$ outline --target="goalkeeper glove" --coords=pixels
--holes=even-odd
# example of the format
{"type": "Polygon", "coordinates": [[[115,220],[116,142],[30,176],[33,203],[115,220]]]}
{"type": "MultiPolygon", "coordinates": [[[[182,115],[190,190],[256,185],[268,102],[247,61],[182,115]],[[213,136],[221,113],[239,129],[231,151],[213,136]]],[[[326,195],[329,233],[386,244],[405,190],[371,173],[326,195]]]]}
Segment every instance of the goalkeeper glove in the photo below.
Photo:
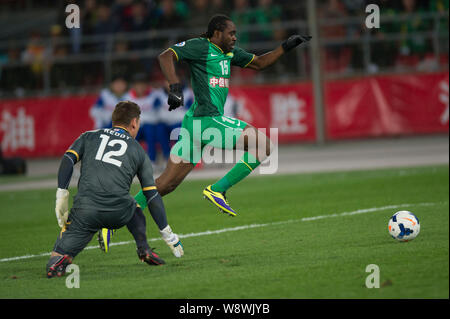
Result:
{"type": "Polygon", "coordinates": [[[56,216],[58,223],[58,225],[62,228],[67,221],[68,217],[68,211],[69,191],[65,189],[58,188],[56,192],[56,203],[55,210],[56,216]]]}
{"type": "Polygon", "coordinates": [[[171,111],[175,109],[184,104],[184,99],[182,91],[182,87],[180,83],[174,83],[176,84],[172,84],[169,86],[168,103],[169,107],[169,111],[171,111]]]}
{"type": "Polygon", "coordinates": [[[173,233],[171,228],[168,224],[163,230],[160,230],[160,233],[163,239],[170,248],[175,256],[176,257],[180,258],[184,253],[183,246],[180,241],[177,235],[173,233]]]}
{"type": "Polygon", "coordinates": [[[293,35],[290,37],[282,43],[282,46],[285,53],[291,50],[301,44],[304,43],[308,42],[312,37],[311,36],[293,35]]]}

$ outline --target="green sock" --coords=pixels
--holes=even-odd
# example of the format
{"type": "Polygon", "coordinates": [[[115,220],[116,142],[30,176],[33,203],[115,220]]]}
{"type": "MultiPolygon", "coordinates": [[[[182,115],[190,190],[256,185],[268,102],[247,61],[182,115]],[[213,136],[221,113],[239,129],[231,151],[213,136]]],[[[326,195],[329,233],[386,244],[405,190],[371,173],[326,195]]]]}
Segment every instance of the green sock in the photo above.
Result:
{"type": "Polygon", "coordinates": [[[211,190],[218,192],[224,192],[250,174],[254,169],[260,165],[260,163],[251,153],[245,152],[243,156],[239,162],[221,179],[211,186],[211,190]]]}
{"type": "Polygon", "coordinates": [[[143,193],[142,188],[134,197],[134,198],[138,204],[139,204],[143,211],[147,206],[147,200],[144,194],[143,193]]]}

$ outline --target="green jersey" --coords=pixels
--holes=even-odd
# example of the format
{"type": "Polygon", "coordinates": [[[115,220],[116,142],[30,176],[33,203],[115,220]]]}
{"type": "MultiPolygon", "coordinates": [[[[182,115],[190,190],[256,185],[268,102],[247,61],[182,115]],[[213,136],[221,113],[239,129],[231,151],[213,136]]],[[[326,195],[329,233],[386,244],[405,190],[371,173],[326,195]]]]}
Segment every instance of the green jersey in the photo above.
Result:
{"type": "Polygon", "coordinates": [[[67,152],[76,154],[77,160],[81,160],[81,172],[78,184],[78,192],[74,198],[73,207],[101,211],[115,211],[126,210],[137,203],[129,193],[133,178],[137,175],[143,190],[156,189],[153,177],[153,172],[150,160],[141,146],[125,129],[115,127],[111,129],[103,129],[85,132],[72,144],[67,152]]]}
{"type": "Polygon", "coordinates": [[[224,53],[221,48],[216,45],[206,38],[195,38],[176,44],[170,48],[175,54],[178,61],[184,60],[190,65],[191,79],[191,84],[195,98],[194,102],[186,114],[186,116],[202,117],[205,116],[220,116],[224,114],[224,107],[228,93],[230,77],[230,71],[232,65],[244,68],[250,64],[254,58],[254,54],[249,53],[240,48],[235,47],[232,52],[224,53]]]}

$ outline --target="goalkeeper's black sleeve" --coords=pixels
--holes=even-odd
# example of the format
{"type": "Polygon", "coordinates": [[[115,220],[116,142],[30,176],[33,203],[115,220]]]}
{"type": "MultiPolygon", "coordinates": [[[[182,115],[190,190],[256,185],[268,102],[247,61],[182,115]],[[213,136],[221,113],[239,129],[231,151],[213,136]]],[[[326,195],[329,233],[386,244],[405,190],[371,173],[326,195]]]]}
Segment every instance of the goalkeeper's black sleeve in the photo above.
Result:
{"type": "Polygon", "coordinates": [[[162,198],[156,189],[151,189],[153,190],[143,191],[143,192],[147,200],[148,208],[152,217],[160,230],[164,229],[168,225],[166,213],[162,198]]]}
{"type": "Polygon", "coordinates": [[[60,165],[58,171],[58,188],[65,189],[67,189],[69,185],[73,172],[73,167],[77,160],[76,156],[74,154],[70,153],[65,153],[62,159],[61,160],[60,165]]]}

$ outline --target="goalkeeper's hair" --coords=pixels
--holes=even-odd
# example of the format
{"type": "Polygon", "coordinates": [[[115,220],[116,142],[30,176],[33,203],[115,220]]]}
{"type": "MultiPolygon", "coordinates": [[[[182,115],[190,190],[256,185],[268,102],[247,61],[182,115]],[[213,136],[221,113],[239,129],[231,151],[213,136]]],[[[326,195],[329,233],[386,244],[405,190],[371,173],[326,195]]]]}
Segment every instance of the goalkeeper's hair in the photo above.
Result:
{"type": "Polygon", "coordinates": [[[232,21],[231,18],[223,14],[217,14],[212,17],[209,22],[207,32],[203,33],[200,37],[209,38],[213,37],[214,33],[216,30],[220,31],[224,31],[227,26],[227,21],[232,21]]]}
{"type": "Polygon", "coordinates": [[[112,122],[113,126],[115,125],[119,125],[128,126],[134,118],[139,118],[141,113],[140,107],[135,103],[130,101],[121,101],[116,105],[114,110],[112,114],[112,122]]]}

